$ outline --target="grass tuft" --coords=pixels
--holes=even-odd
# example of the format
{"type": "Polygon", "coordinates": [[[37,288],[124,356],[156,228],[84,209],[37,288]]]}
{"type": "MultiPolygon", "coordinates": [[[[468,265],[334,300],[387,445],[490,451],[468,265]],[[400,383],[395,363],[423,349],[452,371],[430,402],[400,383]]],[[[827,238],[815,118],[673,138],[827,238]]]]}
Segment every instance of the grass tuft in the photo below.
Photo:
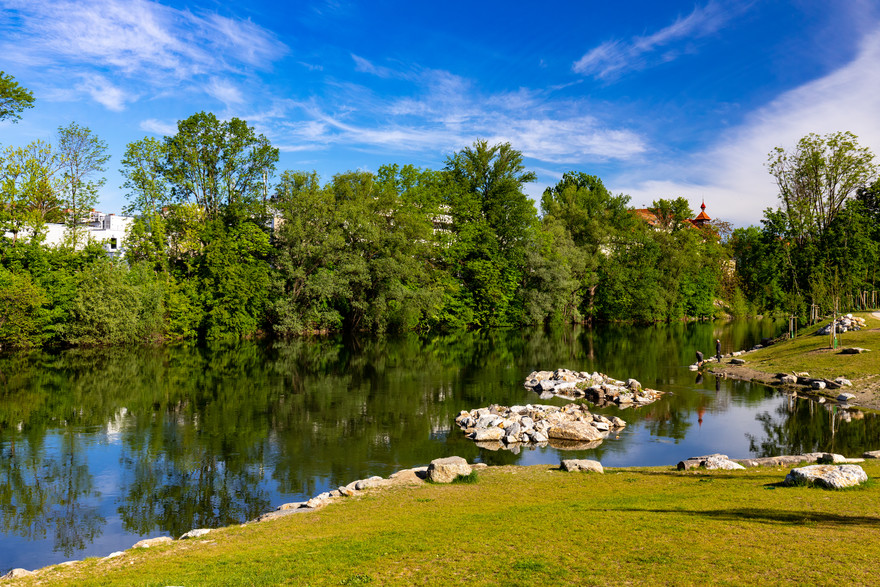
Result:
{"type": "Polygon", "coordinates": [[[340,581],[340,585],[361,585],[370,583],[374,580],[370,575],[364,574],[356,574],[348,577],[340,581]]]}
{"type": "Polygon", "coordinates": [[[451,482],[454,484],[474,484],[478,482],[478,475],[476,471],[472,470],[468,475],[459,475],[451,482]]]}

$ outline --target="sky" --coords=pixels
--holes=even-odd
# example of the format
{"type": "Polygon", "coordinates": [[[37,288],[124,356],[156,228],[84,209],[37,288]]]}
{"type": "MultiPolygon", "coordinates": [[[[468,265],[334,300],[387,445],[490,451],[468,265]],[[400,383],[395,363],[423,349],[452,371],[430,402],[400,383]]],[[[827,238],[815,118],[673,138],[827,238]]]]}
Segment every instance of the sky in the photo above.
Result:
{"type": "Polygon", "coordinates": [[[704,199],[708,215],[742,226],[759,223],[765,208],[778,206],[777,188],[764,163],[773,147],[792,148],[806,133],[854,132],[860,144],[880,153],[880,2],[865,0],[773,0],[516,2],[512,0],[413,2],[323,0],[164,2],[145,0],[0,0],[0,68],[34,93],[37,102],[18,123],[0,122],[0,146],[20,146],[37,139],[53,142],[58,128],[77,121],[108,143],[111,158],[99,204],[101,211],[120,213],[126,201],[119,161],[129,141],[175,134],[176,122],[200,111],[244,119],[280,149],[279,170],[316,170],[324,181],[347,170],[373,170],[392,162],[440,170],[450,155],[480,139],[511,143],[538,178],[525,189],[536,200],[568,170],[598,175],[612,192],[630,195],[633,207],[646,207],[659,198],[687,197],[696,212],[704,199]]]}

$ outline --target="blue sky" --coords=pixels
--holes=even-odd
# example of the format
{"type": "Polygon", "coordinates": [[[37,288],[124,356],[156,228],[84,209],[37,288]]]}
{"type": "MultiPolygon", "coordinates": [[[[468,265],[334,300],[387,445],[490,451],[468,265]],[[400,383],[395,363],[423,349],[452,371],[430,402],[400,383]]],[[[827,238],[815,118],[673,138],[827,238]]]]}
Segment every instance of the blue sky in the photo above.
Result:
{"type": "Polygon", "coordinates": [[[527,189],[535,198],[569,169],[598,175],[614,193],[627,193],[638,208],[662,197],[686,196],[695,210],[704,197],[709,214],[742,225],[758,223],[764,208],[777,205],[776,188],[763,163],[774,146],[792,147],[803,134],[850,130],[876,153],[880,151],[880,5],[874,1],[844,0],[565,2],[436,2],[252,1],[247,3],[122,1],[0,0],[0,68],[34,92],[38,104],[18,124],[0,123],[0,144],[21,145],[35,139],[52,140],[57,127],[75,121],[90,128],[110,145],[112,157],[100,209],[118,213],[126,202],[118,169],[126,143],[147,136],[174,133],[176,121],[200,110],[246,119],[281,149],[280,169],[316,169],[324,179],[353,168],[374,171],[387,162],[441,168],[448,155],[480,138],[509,143],[524,153],[527,166],[539,176],[527,189]]]}

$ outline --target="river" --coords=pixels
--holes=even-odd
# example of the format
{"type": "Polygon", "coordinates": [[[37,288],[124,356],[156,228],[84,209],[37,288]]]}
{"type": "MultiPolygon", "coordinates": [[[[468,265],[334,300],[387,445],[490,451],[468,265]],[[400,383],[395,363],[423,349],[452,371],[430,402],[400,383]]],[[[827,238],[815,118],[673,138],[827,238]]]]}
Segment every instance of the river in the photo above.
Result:
{"type": "Polygon", "coordinates": [[[687,369],[698,349],[712,355],[715,338],[721,338],[725,352],[747,347],[786,328],[784,322],[756,321],[675,324],[649,327],[615,326],[475,332],[433,337],[308,339],[285,342],[245,342],[218,347],[174,346],[73,350],[0,357],[0,574],[19,566],[27,569],[124,550],[143,537],[181,534],[193,528],[221,526],[251,519],[285,502],[299,501],[354,480],[426,464],[435,458],[454,455],[491,464],[558,464],[561,458],[596,458],[606,466],[671,465],[687,457],[720,451],[735,458],[828,450],[852,456],[880,448],[880,420],[873,415],[847,412],[805,400],[794,400],[764,385],[698,376],[687,369]],[[629,426],[593,450],[571,452],[550,448],[493,451],[478,448],[453,425],[458,412],[492,404],[565,403],[562,399],[542,400],[522,385],[531,370],[561,367],[637,379],[644,385],[667,392],[659,402],[635,409],[602,408],[593,411],[622,417],[629,426]]]}

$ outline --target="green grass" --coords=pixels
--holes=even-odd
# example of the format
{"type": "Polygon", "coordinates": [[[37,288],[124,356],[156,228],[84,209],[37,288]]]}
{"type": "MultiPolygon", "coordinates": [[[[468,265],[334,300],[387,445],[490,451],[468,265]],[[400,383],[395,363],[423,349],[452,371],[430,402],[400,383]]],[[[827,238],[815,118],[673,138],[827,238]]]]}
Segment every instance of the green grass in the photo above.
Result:
{"type": "Polygon", "coordinates": [[[783,342],[743,355],[747,367],[768,373],[783,372],[807,372],[813,377],[822,377],[832,379],[840,376],[856,381],[878,377],[878,364],[880,364],[880,322],[869,313],[856,313],[867,320],[867,328],[856,332],[840,333],[841,346],[837,349],[830,349],[830,337],[813,335],[820,325],[802,329],[801,336],[793,340],[783,342]],[[871,349],[871,352],[855,355],[840,355],[840,347],[861,347],[871,349]]]}
{"type": "MultiPolygon", "coordinates": [[[[495,467],[481,471],[479,484],[427,484],[372,490],[362,496],[344,499],[315,512],[293,515],[276,521],[221,529],[201,539],[136,551],[108,561],[92,560],[43,572],[18,584],[135,585],[412,585],[526,585],[657,584],[692,585],[715,584],[870,584],[876,581],[876,555],[880,550],[880,486],[842,493],[813,488],[779,486],[789,469],[765,468],[742,471],[680,472],[665,468],[607,469],[605,475],[566,474],[553,466],[495,467]]],[[[869,461],[863,465],[870,478],[880,474],[880,463],[869,461]]]]}

